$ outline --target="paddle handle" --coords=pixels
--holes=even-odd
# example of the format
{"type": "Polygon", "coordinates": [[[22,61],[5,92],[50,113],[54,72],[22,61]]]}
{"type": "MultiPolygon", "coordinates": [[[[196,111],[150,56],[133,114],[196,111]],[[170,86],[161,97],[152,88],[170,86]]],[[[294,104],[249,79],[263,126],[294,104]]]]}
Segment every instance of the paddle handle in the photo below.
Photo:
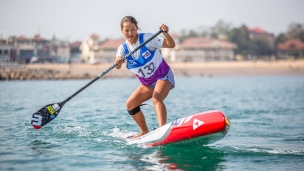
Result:
{"type": "MultiPolygon", "coordinates": [[[[118,65],[118,64],[115,63],[106,70],[101,73],[95,78],[88,83],[80,89],[65,100],[62,102],[58,103],[60,106],[61,107],[67,102],[77,95],[78,94],[89,86],[100,78],[106,74],[118,65]]],[[[128,54],[123,57],[122,60],[124,60],[133,54],[138,50],[149,42],[156,37],[161,33],[164,31],[162,30],[160,30],[150,38],[136,48],[128,54]]]]}

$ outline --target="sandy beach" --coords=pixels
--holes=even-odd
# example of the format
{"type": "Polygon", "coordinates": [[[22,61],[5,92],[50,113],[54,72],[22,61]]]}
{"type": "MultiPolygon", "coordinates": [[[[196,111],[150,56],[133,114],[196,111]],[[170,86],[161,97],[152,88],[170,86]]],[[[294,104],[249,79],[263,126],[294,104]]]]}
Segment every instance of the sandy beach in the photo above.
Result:
{"type": "MultiPolygon", "coordinates": [[[[273,62],[265,61],[239,61],[217,62],[209,62],[193,63],[189,62],[185,63],[169,63],[173,71],[177,77],[182,76],[242,76],[265,75],[304,75],[304,60],[297,60],[293,61],[271,61],[273,62]]],[[[81,74],[88,74],[92,77],[95,77],[110,67],[113,64],[81,64],[75,63],[70,66],[67,64],[29,64],[24,67],[27,69],[47,69],[63,71],[68,71],[72,74],[78,75],[81,74]]],[[[123,66],[120,70],[114,69],[105,75],[107,77],[131,77],[135,76],[124,67],[123,66]]]]}
{"type": "MultiPolygon", "coordinates": [[[[259,62],[250,61],[208,62],[193,63],[189,62],[185,63],[169,63],[176,77],[212,77],[235,76],[256,76],[287,75],[300,75],[304,76],[304,60],[297,60],[295,61],[257,61],[259,62]]],[[[88,64],[72,63],[71,65],[67,64],[56,64],[46,63],[44,64],[34,64],[18,65],[14,67],[1,67],[0,74],[0,80],[44,80],[75,79],[93,79],[113,65],[111,64],[88,64]]],[[[103,78],[119,78],[134,77],[136,76],[124,67],[120,69],[113,69],[103,76],[103,78]]]]}

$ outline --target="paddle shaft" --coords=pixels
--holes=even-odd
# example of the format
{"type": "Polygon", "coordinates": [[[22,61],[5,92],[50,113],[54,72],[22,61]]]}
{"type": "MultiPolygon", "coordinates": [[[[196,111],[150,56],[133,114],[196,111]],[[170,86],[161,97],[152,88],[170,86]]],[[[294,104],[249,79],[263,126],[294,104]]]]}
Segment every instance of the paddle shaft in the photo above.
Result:
{"type": "MultiPolygon", "coordinates": [[[[115,63],[106,70],[101,73],[95,78],[88,83],[80,89],[65,100],[63,102],[57,103],[60,105],[61,109],[63,105],[74,97],[89,86],[100,78],[106,74],[118,65],[118,64],[115,63]]],[[[160,30],[150,38],[136,48],[128,54],[123,57],[122,59],[123,61],[127,58],[133,54],[138,50],[149,42],[161,33],[164,31],[160,30]]]]}

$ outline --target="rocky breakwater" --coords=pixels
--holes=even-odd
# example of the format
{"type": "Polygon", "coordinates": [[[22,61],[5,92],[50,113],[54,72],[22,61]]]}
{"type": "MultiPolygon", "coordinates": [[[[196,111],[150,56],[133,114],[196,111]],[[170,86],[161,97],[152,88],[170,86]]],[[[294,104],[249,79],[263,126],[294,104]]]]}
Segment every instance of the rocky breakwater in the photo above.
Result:
{"type": "Polygon", "coordinates": [[[0,80],[8,80],[6,81],[13,80],[54,80],[73,79],[89,79],[93,78],[88,73],[78,74],[74,74],[69,71],[54,70],[48,69],[25,69],[23,70],[16,70],[0,71],[0,80]]]}

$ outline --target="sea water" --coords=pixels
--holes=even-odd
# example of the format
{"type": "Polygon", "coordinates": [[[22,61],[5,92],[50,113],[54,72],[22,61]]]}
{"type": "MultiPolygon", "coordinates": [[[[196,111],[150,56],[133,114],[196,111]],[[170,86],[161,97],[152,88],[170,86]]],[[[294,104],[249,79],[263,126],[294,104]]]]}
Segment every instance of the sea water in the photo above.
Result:
{"type": "MultiPolygon", "coordinates": [[[[131,132],[139,132],[138,127],[126,111],[125,102],[129,96],[140,83],[135,79],[100,79],[65,104],[57,118],[39,130],[35,130],[29,122],[32,114],[47,104],[63,101],[91,80],[30,81],[20,81],[0,82],[0,170],[125,170],[231,170],[303,170],[304,166],[304,76],[252,76],[250,77],[208,77],[176,78],[176,86],[170,93],[165,101],[168,113],[168,122],[193,114],[210,110],[220,110],[230,118],[231,125],[230,130],[226,137],[216,143],[205,146],[194,144],[182,147],[171,145],[161,147],[145,148],[135,145],[127,145],[121,137],[131,132]]],[[[147,105],[142,107],[150,130],[158,125],[151,101],[147,101],[147,105]]]]}

